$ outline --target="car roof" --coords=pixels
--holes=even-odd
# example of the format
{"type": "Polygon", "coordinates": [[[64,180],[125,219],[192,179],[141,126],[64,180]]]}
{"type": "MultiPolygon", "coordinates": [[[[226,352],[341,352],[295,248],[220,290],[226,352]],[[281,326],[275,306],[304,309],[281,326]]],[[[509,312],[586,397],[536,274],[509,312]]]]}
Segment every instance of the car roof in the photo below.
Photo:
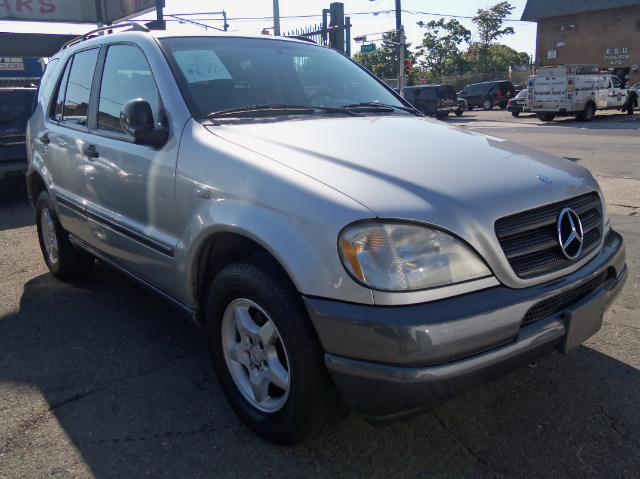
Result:
{"type": "Polygon", "coordinates": [[[123,36],[127,36],[135,33],[142,35],[159,39],[164,38],[191,37],[224,37],[249,38],[260,39],[266,41],[285,41],[299,43],[308,43],[318,45],[313,41],[308,39],[297,37],[286,37],[282,36],[274,37],[263,35],[240,35],[236,33],[212,30],[195,29],[194,25],[175,25],[171,24],[166,30],[152,30],[144,25],[134,22],[124,22],[124,23],[107,26],[92,30],[76,37],[62,46],[62,50],[78,45],[91,40],[98,39],[100,43],[123,36]]]}

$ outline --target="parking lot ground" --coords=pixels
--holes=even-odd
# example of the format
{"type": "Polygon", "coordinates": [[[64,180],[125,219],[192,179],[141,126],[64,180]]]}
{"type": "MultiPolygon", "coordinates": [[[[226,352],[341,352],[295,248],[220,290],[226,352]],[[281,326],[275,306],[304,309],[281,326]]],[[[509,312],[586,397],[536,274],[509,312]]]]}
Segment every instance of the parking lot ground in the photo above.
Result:
{"type": "MultiPolygon", "coordinates": [[[[280,447],[265,442],[250,431],[234,416],[219,388],[200,334],[163,304],[100,263],[86,281],[62,283],[47,273],[36,240],[34,216],[21,184],[0,191],[0,478],[134,478],[143,477],[386,478],[390,477],[507,478],[553,477],[558,478],[636,478],[640,469],[640,297],[640,220],[636,196],[619,200],[629,205],[612,214],[612,225],[625,236],[629,277],[624,290],[605,317],[602,330],[568,355],[555,354],[502,379],[470,391],[433,411],[399,424],[377,429],[353,414],[324,437],[298,447],[280,447]]],[[[582,125],[541,125],[498,111],[465,113],[462,117],[445,120],[472,130],[555,151],[588,167],[604,185],[638,180],[638,131],[593,126],[621,120],[614,116],[582,125]]]]}

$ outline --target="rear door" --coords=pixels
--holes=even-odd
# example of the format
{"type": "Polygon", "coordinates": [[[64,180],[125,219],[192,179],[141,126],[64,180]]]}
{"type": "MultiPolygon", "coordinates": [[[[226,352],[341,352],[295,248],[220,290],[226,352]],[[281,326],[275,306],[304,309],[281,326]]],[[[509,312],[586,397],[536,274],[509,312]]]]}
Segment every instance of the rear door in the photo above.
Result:
{"type": "Polygon", "coordinates": [[[64,228],[82,238],[89,236],[84,208],[86,187],[84,175],[84,161],[83,148],[89,137],[88,126],[89,108],[92,85],[100,47],[77,51],[68,61],[58,81],[54,96],[55,102],[46,114],[44,131],[40,132],[34,146],[42,157],[46,159],[46,165],[53,182],[51,190],[57,204],[57,211],[64,228]]]}
{"type": "Polygon", "coordinates": [[[452,111],[457,108],[457,96],[455,91],[452,86],[448,85],[444,85],[439,88],[439,95],[442,107],[449,111],[452,111]]]}

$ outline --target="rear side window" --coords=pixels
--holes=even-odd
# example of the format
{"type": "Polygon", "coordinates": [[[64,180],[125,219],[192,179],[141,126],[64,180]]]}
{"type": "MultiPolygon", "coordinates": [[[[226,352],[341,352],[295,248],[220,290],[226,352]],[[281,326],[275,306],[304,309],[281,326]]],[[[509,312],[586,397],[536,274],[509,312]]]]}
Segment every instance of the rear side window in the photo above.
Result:
{"type": "Polygon", "coordinates": [[[142,98],[148,101],[154,114],[154,121],[158,124],[159,108],[160,104],[158,90],[146,58],[139,48],[129,45],[111,45],[107,52],[101,83],[98,110],[98,129],[114,132],[124,133],[120,123],[120,111],[124,103],[132,99],[142,98]]]}
{"type": "Polygon", "coordinates": [[[447,85],[442,87],[441,88],[441,96],[446,97],[451,97],[456,95],[455,91],[452,86],[447,85]]]}
{"type": "Polygon", "coordinates": [[[433,99],[437,98],[437,93],[436,88],[424,88],[420,91],[418,99],[425,100],[433,99]]]}
{"type": "Polygon", "coordinates": [[[76,53],[67,65],[58,89],[55,111],[55,119],[61,122],[83,126],[87,126],[88,109],[92,82],[99,50],[95,48],[76,53]]]}

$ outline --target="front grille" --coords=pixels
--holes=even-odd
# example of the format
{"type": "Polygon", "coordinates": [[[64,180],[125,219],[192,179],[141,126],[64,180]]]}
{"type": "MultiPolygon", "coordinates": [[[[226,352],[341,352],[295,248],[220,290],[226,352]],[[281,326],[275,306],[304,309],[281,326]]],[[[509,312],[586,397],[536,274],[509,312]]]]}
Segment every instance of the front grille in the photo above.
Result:
{"type": "Polygon", "coordinates": [[[524,279],[531,278],[563,269],[587,255],[601,243],[603,225],[601,200],[598,194],[594,192],[588,194],[505,217],[497,220],[494,227],[497,237],[505,255],[515,274],[524,279]],[[571,260],[564,255],[559,243],[557,223],[559,214],[565,208],[569,208],[576,212],[580,218],[584,235],[582,252],[578,258],[571,260]]]}
{"type": "Polygon", "coordinates": [[[608,278],[608,272],[604,272],[598,276],[577,287],[551,297],[536,304],[527,312],[523,320],[523,326],[534,322],[559,312],[589,295],[605,282],[608,278]]]}

